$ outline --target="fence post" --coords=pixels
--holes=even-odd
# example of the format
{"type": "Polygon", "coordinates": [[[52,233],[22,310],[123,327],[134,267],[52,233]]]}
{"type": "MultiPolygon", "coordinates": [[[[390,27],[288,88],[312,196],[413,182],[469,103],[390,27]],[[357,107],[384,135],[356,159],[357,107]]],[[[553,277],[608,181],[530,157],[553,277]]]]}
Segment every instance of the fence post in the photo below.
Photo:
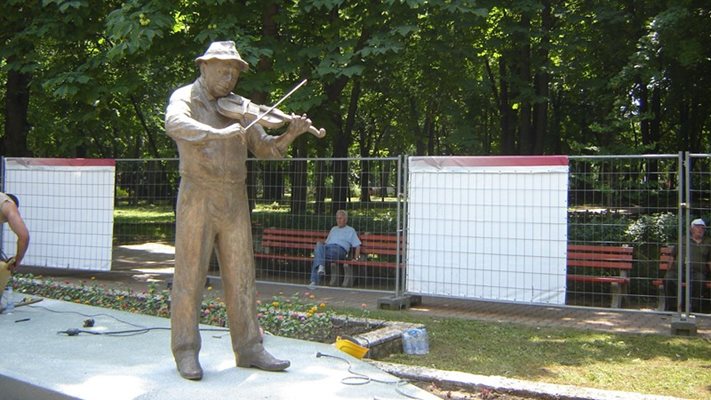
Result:
{"type": "Polygon", "coordinates": [[[691,221],[690,216],[691,201],[690,192],[690,172],[691,168],[689,154],[688,152],[680,152],[679,156],[681,168],[679,170],[679,180],[681,184],[679,192],[679,218],[677,248],[677,297],[676,314],[672,317],[671,328],[671,334],[676,335],[694,336],[697,332],[696,316],[690,314],[691,308],[691,293],[692,289],[690,267],[690,236],[687,227],[691,221]],[[686,283],[686,291],[684,294],[685,308],[682,312],[681,306],[683,286],[686,283]],[[686,272],[685,282],[682,282],[682,267],[686,272]],[[685,256],[682,259],[682,250],[685,256]],[[683,242],[684,249],[680,246],[683,242]]]}

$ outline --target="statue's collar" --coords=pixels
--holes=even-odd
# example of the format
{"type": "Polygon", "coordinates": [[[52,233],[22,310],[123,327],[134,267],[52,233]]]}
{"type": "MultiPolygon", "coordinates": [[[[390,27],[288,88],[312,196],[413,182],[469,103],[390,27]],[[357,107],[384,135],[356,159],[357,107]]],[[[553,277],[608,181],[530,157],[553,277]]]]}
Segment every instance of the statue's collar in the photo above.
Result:
{"type": "Polygon", "coordinates": [[[209,92],[202,77],[199,77],[193,86],[192,93],[192,98],[207,104],[216,100],[209,92]]]}

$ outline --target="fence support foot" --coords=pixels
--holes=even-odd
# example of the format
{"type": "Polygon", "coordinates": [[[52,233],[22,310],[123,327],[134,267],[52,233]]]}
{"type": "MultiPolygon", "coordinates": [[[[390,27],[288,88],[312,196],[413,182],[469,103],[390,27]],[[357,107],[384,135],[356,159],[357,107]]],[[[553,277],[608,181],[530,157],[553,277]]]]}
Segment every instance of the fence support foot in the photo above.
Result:
{"type": "Polygon", "coordinates": [[[413,306],[417,306],[421,304],[422,300],[421,296],[413,295],[402,295],[400,296],[391,296],[378,299],[378,309],[382,309],[399,310],[406,309],[413,306]]]}
{"type": "Polygon", "coordinates": [[[697,328],[696,317],[692,315],[677,314],[672,317],[671,328],[671,334],[681,336],[697,336],[697,328]]]}

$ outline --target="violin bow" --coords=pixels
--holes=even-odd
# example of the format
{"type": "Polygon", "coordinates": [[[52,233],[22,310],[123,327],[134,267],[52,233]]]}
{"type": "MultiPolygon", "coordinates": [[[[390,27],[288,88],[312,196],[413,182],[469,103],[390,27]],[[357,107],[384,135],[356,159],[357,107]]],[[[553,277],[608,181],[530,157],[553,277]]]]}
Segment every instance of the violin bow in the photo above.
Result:
{"type": "Polygon", "coordinates": [[[245,131],[247,130],[260,120],[267,115],[272,111],[291,95],[302,86],[307,83],[307,79],[305,79],[299,83],[292,89],[287,93],[278,101],[249,124],[245,127],[245,131]]]}

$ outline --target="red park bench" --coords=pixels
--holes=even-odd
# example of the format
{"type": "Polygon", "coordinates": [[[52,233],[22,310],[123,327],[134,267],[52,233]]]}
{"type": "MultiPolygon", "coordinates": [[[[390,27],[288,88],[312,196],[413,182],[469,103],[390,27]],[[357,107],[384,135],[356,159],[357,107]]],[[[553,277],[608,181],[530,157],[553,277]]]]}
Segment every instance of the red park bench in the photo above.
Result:
{"type": "MultiPolygon", "coordinates": [[[[330,267],[330,286],[338,286],[341,275],[341,266],[343,270],[343,279],[342,286],[349,287],[353,285],[353,267],[396,268],[397,244],[397,234],[379,234],[363,233],[358,236],[362,242],[359,260],[353,259],[353,251],[348,255],[347,259],[332,263],[330,267]]],[[[274,228],[265,228],[262,233],[260,249],[254,253],[257,259],[264,259],[294,261],[312,263],[312,252],[317,242],[326,240],[328,231],[320,231],[274,228]]],[[[404,240],[399,249],[402,255],[404,240]]]]}
{"type": "Polygon", "coordinates": [[[628,275],[633,266],[633,248],[624,246],[594,245],[568,245],[567,262],[568,271],[567,276],[567,281],[611,284],[611,308],[620,308],[623,297],[626,293],[630,279],[628,275]],[[571,273],[570,267],[575,268],[575,273],[571,273]]]}

